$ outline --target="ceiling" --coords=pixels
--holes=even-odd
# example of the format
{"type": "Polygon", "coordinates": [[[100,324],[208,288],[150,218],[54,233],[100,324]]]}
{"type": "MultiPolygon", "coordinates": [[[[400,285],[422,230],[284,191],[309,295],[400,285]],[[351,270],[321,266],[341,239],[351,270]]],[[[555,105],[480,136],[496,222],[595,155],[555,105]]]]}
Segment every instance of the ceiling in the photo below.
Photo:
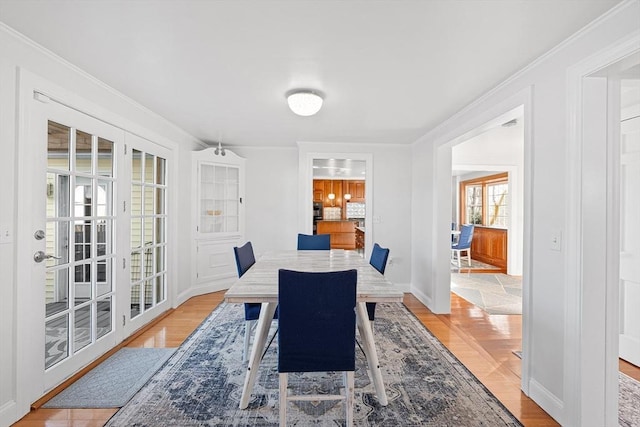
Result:
{"type": "Polygon", "coordinates": [[[620,0],[473,0],[375,1],[163,0],[84,1],[70,0],[0,0],[0,20],[24,35],[205,142],[222,141],[223,145],[256,146],[295,146],[296,142],[331,142],[409,144],[615,5],[620,0]],[[284,94],[294,88],[312,88],[326,94],[323,108],[316,116],[300,117],[288,110],[284,94]]]}

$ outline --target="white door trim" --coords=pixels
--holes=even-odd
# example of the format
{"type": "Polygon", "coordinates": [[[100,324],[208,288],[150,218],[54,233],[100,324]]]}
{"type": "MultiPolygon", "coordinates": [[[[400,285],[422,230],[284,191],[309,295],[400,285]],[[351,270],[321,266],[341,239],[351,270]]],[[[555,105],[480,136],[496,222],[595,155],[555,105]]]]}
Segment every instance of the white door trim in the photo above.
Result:
{"type": "Polygon", "coordinates": [[[451,181],[452,170],[451,165],[451,148],[456,144],[477,135],[485,130],[485,126],[518,108],[523,108],[524,128],[524,158],[522,175],[523,183],[523,262],[522,273],[523,277],[522,302],[522,345],[521,390],[529,396],[531,364],[529,354],[532,345],[531,338],[531,273],[532,253],[531,249],[532,221],[533,168],[534,164],[532,145],[532,97],[533,87],[526,87],[492,107],[473,117],[457,128],[438,138],[434,143],[434,152],[432,169],[434,174],[435,192],[432,205],[434,219],[431,232],[432,240],[432,252],[436,261],[433,270],[432,284],[433,306],[429,308],[436,313],[450,313],[450,285],[451,281],[450,256],[450,224],[452,200],[451,181]]]}
{"type": "Polygon", "coordinates": [[[615,180],[606,158],[615,154],[615,132],[609,131],[614,128],[615,114],[606,115],[612,101],[608,97],[607,78],[588,77],[638,51],[640,32],[636,32],[570,68],[567,73],[568,102],[567,119],[567,159],[574,159],[567,164],[566,254],[566,259],[564,378],[564,416],[561,422],[581,426],[587,420],[594,425],[617,425],[618,317],[618,284],[616,279],[618,268],[619,246],[612,230],[616,230],[620,219],[614,215],[616,209],[615,180]],[[598,211],[594,210],[589,197],[584,198],[583,180],[595,174],[603,185],[605,193],[612,190],[615,197],[606,197],[607,203],[598,211]],[[599,160],[590,154],[604,138],[607,142],[607,148],[599,147],[606,157],[599,160]],[[600,278],[606,279],[606,287],[594,282],[600,278]],[[592,234],[588,236],[583,231],[588,224],[592,234]],[[600,228],[592,228],[593,223],[600,228]]]}

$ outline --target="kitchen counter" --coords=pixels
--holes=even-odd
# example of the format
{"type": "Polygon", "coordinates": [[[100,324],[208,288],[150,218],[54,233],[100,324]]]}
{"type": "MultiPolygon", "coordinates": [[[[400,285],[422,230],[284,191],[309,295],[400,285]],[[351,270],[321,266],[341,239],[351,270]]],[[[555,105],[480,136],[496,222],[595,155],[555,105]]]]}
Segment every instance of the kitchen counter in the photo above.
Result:
{"type": "Polygon", "coordinates": [[[355,249],[356,247],[355,239],[356,221],[350,220],[322,220],[317,222],[317,234],[331,234],[331,249],[355,249]]]}

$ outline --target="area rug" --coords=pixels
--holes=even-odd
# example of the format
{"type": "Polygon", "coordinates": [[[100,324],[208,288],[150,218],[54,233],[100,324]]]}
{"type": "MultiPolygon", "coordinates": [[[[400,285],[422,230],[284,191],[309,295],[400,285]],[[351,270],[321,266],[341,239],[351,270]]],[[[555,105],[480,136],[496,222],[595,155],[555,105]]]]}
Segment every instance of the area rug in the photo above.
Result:
{"type": "Polygon", "coordinates": [[[619,374],[620,381],[619,386],[619,426],[624,427],[635,427],[640,426],[640,382],[621,372],[619,374]]]}
{"type": "Polygon", "coordinates": [[[504,274],[468,273],[451,273],[451,291],[455,293],[459,296],[490,314],[509,314],[522,315],[522,281],[521,277],[511,276],[504,274]]]}
{"type": "MultiPolygon", "coordinates": [[[[221,304],[184,343],[162,369],[119,411],[108,421],[107,426],[264,426],[279,425],[277,356],[277,338],[264,356],[249,406],[246,410],[238,409],[246,369],[242,362],[243,314],[241,305],[221,304]]],[[[387,407],[380,406],[366,368],[366,359],[357,350],[354,420],[357,426],[520,426],[519,421],[401,304],[378,304],[375,325],[375,338],[389,402],[387,407]]],[[[289,424],[301,426],[344,425],[344,408],[340,402],[301,402],[289,403],[289,424]]],[[[332,393],[342,382],[339,374],[298,374],[289,380],[293,393],[318,392],[332,393]]]]}
{"type": "Polygon", "coordinates": [[[168,359],[175,352],[176,348],[123,348],[121,349],[43,405],[44,408],[114,408],[124,406],[168,359]]]}

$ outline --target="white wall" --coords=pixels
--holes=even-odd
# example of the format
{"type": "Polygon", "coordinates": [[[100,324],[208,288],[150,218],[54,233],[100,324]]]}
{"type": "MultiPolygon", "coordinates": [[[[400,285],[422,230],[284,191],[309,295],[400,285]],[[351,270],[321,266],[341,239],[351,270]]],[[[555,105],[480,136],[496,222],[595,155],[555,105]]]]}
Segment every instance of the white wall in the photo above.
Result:
{"type": "Polygon", "coordinates": [[[595,23],[440,125],[414,144],[413,223],[413,286],[424,295],[433,299],[447,282],[438,280],[443,273],[440,258],[446,257],[447,233],[440,230],[447,227],[450,216],[450,173],[447,185],[440,185],[437,173],[432,173],[438,164],[449,160],[451,143],[491,119],[525,103],[525,153],[530,150],[530,163],[525,162],[525,202],[529,198],[529,210],[525,212],[525,263],[524,267],[525,285],[531,292],[526,296],[524,326],[529,335],[523,343],[525,354],[523,368],[524,388],[546,411],[563,424],[575,426],[575,420],[567,419],[565,409],[575,397],[565,393],[565,361],[564,320],[566,280],[565,268],[566,254],[564,250],[556,251],[550,247],[552,233],[566,229],[569,221],[566,216],[568,195],[567,168],[575,160],[567,157],[567,136],[570,125],[569,116],[567,73],[569,67],[639,32],[640,1],[629,1],[600,18],[595,23]],[[430,223],[422,224],[417,219],[418,210],[430,205],[437,206],[430,223]],[[431,258],[435,252],[437,256],[435,273],[417,267],[416,263],[425,258],[431,258]],[[425,248],[421,242],[434,240],[443,242],[435,248],[425,248]],[[437,204],[444,199],[446,203],[440,208],[437,204]]]}
{"type": "Polygon", "coordinates": [[[159,143],[171,150],[175,164],[169,166],[170,182],[175,190],[169,210],[174,219],[174,226],[170,228],[169,234],[178,244],[171,249],[170,259],[181,260],[171,265],[170,279],[180,288],[189,285],[188,261],[175,256],[189,247],[185,236],[189,235],[189,229],[181,230],[180,224],[189,224],[190,212],[177,207],[190,205],[190,174],[180,174],[180,169],[185,170],[183,158],[189,163],[188,151],[198,146],[196,140],[170,123],[33,43],[4,25],[0,24],[0,180],[0,226],[11,234],[11,243],[0,243],[0,269],[2,277],[0,281],[0,342],[6,343],[0,349],[0,425],[8,425],[26,413],[31,402],[17,402],[22,384],[17,384],[16,361],[20,356],[17,349],[21,347],[19,340],[29,338],[17,336],[17,313],[16,300],[20,286],[30,286],[30,283],[17,283],[16,240],[27,241],[34,238],[29,235],[13,235],[19,227],[20,218],[29,213],[16,211],[17,199],[17,179],[20,173],[16,169],[17,144],[25,143],[18,133],[17,98],[19,68],[43,76],[46,80],[72,94],[71,102],[92,106],[95,115],[140,136],[159,143]]]}

